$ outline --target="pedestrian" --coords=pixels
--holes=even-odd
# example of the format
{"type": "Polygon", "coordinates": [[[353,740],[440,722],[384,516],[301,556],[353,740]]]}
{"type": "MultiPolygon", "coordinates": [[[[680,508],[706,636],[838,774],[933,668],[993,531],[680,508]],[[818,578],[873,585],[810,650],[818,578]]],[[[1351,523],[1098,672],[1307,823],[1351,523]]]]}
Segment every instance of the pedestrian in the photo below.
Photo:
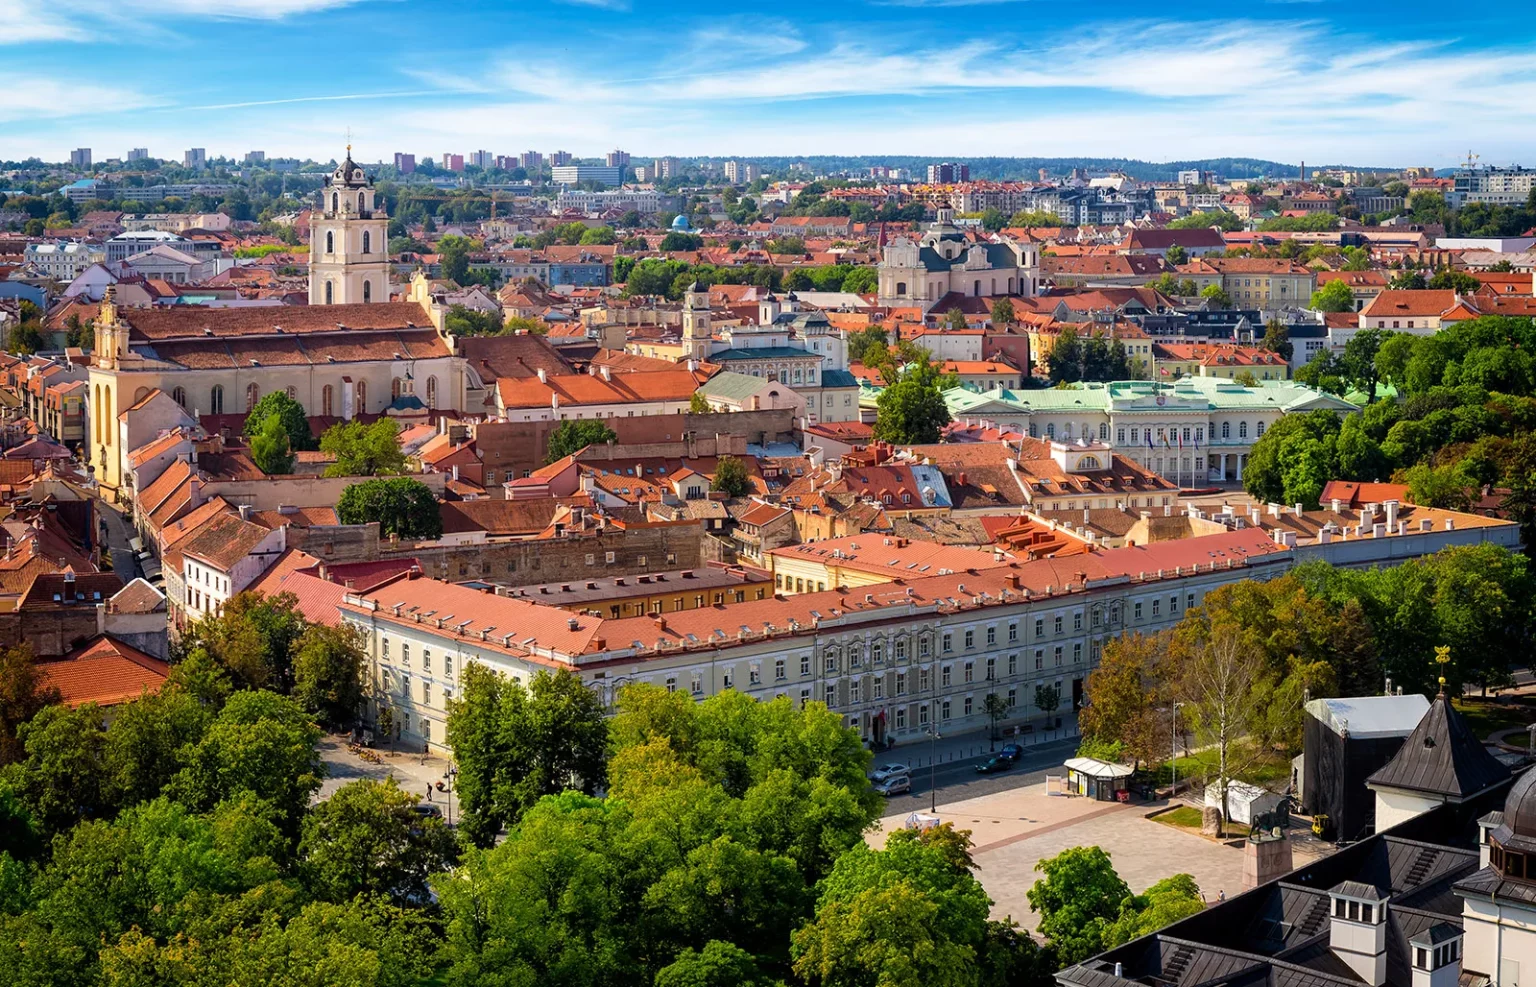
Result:
{"type": "Polygon", "coordinates": [[[427,800],[429,803],[433,801],[432,796],[432,789],[430,785],[428,785],[426,791],[427,796],[427,800]]]}
{"type": "Polygon", "coordinates": [[[1224,890],[1219,890],[1218,897],[1218,902],[1225,902],[1225,894],[1224,890]]]}

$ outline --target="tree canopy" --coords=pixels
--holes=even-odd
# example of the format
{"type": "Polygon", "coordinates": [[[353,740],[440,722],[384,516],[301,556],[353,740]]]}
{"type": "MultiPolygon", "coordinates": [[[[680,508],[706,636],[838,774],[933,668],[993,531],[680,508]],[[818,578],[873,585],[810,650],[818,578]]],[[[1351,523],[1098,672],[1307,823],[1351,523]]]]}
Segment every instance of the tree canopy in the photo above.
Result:
{"type": "Polygon", "coordinates": [[[597,419],[566,419],[549,434],[546,450],[546,463],[553,463],[591,445],[600,445],[617,440],[617,435],[608,425],[597,419]]]}
{"type": "Polygon", "coordinates": [[[407,477],[372,479],[346,487],[337,505],[338,516],[342,524],[379,523],[381,536],[388,537],[394,535],[408,539],[436,539],[442,534],[442,520],[437,501],[431,490],[420,481],[407,477]]]}

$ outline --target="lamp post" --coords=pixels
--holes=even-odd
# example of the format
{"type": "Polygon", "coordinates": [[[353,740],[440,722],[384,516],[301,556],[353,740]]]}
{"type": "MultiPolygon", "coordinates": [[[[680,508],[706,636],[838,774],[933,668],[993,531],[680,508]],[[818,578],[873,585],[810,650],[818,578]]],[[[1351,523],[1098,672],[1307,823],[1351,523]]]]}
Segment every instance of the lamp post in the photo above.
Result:
{"type": "Polygon", "coordinates": [[[927,732],[930,738],[930,811],[936,814],[936,742],[940,735],[934,727],[930,726],[927,732]]]}
{"type": "Polygon", "coordinates": [[[1177,715],[1178,709],[1187,704],[1182,702],[1175,702],[1169,707],[1165,708],[1171,715],[1170,734],[1171,738],[1170,765],[1172,776],[1172,785],[1170,793],[1170,798],[1176,795],[1177,781],[1177,715]]]}

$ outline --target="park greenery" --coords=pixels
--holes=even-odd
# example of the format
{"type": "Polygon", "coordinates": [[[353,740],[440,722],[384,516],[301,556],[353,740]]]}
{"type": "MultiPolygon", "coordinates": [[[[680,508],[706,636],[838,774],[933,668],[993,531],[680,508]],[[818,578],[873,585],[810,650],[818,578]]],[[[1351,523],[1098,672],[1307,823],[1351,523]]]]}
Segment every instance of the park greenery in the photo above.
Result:
{"type": "Polygon", "coordinates": [[[406,457],[397,440],[400,429],[398,422],[386,416],[366,425],[357,419],[337,423],[323,433],[319,443],[320,450],[335,456],[335,462],[328,464],[324,472],[326,477],[375,476],[403,473],[406,468],[406,457]]]}
{"type": "Polygon", "coordinates": [[[1529,537],[1536,532],[1536,357],[1536,327],[1530,318],[1484,317],[1451,325],[1428,337],[1374,329],[1357,332],[1338,357],[1325,350],[1297,372],[1296,379],[1336,394],[1356,392],[1364,411],[1341,418],[1331,412],[1286,415],[1258,440],[1243,472],[1248,492],[1266,501],[1316,506],[1326,480],[1393,480],[1408,484],[1416,504],[1464,510],[1478,503],[1487,489],[1505,490],[1504,506],[1529,537]],[[1396,399],[1375,399],[1384,393],[1396,399]]]}
{"type": "Polygon", "coordinates": [[[1179,729],[1192,747],[1211,751],[1211,782],[1222,787],[1267,759],[1300,753],[1303,698],[1348,697],[1380,694],[1384,677],[1410,691],[1433,691],[1435,646],[1449,645],[1452,658],[1447,674],[1452,692],[1507,684],[1513,663],[1530,648],[1536,605],[1536,584],[1525,556],[1491,544],[1454,547],[1389,568],[1363,570],[1336,568],[1316,560],[1268,581],[1244,581],[1213,589],[1170,630],[1156,635],[1129,634],[1110,640],[1085,686],[1092,700],[1079,714],[1084,746],[1099,756],[1155,764],[1168,760],[1172,741],[1170,710],[1179,702],[1179,729]]]}
{"type": "Polygon", "coordinates": [[[600,445],[615,441],[617,436],[613,429],[598,419],[566,419],[550,432],[546,447],[546,463],[552,463],[578,452],[590,445],[600,445]]]}
{"type": "Polygon", "coordinates": [[[897,367],[889,348],[884,346],[865,346],[864,357],[878,356],[882,362],[870,366],[879,369],[882,379],[894,382],[883,388],[877,400],[878,415],[873,430],[874,439],[895,444],[925,444],[939,442],[944,427],[950,423],[951,416],[942,391],[960,385],[957,375],[943,373],[941,365],[935,364],[927,350],[904,341],[898,347],[898,356],[904,361],[897,367]]]}
{"type": "Polygon", "coordinates": [[[1103,333],[1091,333],[1085,337],[1079,334],[1076,329],[1068,326],[1059,333],[1046,358],[1049,376],[1053,384],[1072,383],[1083,381],[1109,381],[1133,379],[1145,375],[1145,368],[1140,360],[1131,357],[1122,342],[1103,333]]]}

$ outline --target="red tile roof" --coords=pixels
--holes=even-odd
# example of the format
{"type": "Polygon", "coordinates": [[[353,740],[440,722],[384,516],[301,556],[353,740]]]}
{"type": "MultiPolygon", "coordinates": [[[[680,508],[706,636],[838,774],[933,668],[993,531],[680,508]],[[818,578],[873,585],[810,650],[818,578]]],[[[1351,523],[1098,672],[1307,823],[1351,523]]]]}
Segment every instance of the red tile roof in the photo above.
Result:
{"type": "Polygon", "coordinates": [[[158,692],[168,678],[168,664],[108,635],[103,635],[59,660],[39,663],[37,667],[48,685],[59,690],[63,702],[72,707],[93,703],[102,706],[111,706],[137,698],[145,692],[158,692]]]}

